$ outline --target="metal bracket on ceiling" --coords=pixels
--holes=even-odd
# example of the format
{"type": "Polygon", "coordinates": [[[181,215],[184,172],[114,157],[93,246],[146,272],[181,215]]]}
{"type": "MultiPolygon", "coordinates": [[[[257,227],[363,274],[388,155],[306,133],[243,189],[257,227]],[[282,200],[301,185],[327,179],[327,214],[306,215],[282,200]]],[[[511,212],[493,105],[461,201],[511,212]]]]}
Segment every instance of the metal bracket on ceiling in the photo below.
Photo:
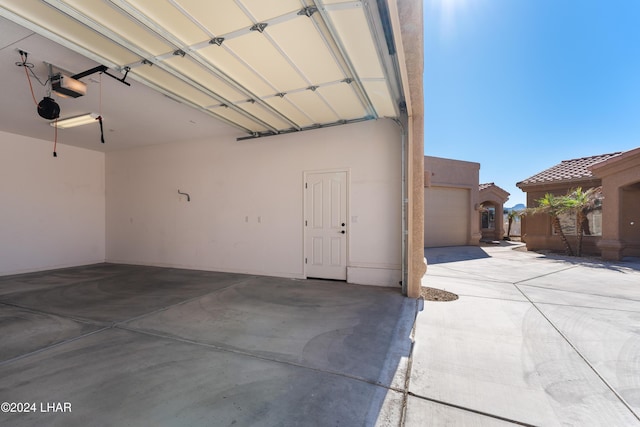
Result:
{"type": "Polygon", "coordinates": [[[306,89],[309,90],[313,91],[315,92],[318,88],[320,86],[315,85],[317,86],[310,86],[306,89]]]}
{"type": "Polygon", "coordinates": [[[302,16],[303,15],[308,16],[306,17],[311,17],[314,13],[318,11],[318,8],[314,6],[307,6],[298,12],[297,14],[302,16]]]}
{"type": "Polygon", "coordinates": [[[263,32],[268,25],[267,23],[256,23],[258,24],[254,24],[250,29],[252,31],[257,31],[261,33],[263,32]]]}
{"type": "Polygon", "coordinates": [[[341,81],[348,84],[350,84],[355,80],[352,78],[346,78],[341,81]]]}
{"type": "Polygon", "coordinates": [[[278,97],[285,98],[283,97],[287,94],[283,92],[279,93],[276,93],[275,96],[280,96],[278,97]]]}
{"type": "Polygon", "coordinates": [[[178,49],[173,52],[174,57],[175,56],[179,56],[184,57],[186,54],[186,52],[181,49],[178,49]]]}
{"type": "Polygon", "coordinates": [[[218,46],[221,46],[225,39],[224,37],[215,37],[209,41],[209,44],[214,44],[218,46]]]}
{"type": "Polygon", "coordinates": [[[154,65],[153,62],[150,61],[146,59],[143,59],[141,62],[142,65],[147,65],[152,66],[154,65]]]}

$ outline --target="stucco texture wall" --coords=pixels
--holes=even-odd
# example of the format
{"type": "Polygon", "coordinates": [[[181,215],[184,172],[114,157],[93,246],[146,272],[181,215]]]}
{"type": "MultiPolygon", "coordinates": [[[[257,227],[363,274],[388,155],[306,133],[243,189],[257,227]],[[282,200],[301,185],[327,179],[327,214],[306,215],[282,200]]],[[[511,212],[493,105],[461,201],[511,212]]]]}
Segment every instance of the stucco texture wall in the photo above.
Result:
{"type": "Polygon", "coordinates": [[[479,163],[428,156],[424,156],[424,247],[468,245],[478,245],[481,236],[478,213],[479,205],[479,163]]]}

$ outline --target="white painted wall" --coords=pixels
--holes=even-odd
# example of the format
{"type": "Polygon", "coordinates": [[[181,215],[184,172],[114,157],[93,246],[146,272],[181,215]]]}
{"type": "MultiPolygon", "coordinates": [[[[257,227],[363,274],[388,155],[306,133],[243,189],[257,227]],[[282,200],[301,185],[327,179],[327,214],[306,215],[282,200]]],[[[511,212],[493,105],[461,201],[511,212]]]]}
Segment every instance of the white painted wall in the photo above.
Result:
{"type": "Polygon", "coordinates": [[[390,120],[379,120],[240,142],[230,139],[215,139],[138,148],[108,153],[106,163],[107,212],[106,218],[107,261],[167,266],[300,278],[304,277],[303,230],[303,172],[308,171],[350,169],[350,223],[348,233],[348,277],[350,282],[394,286],[400,281],[401,245],[401,144],[399,128],[390,120]],[[178,189],[191,195],[191,202],[178,194],[178,189]]]}
{"type": "Polygon", "coordinates": [[[0,132],[0,275],[4,275],[101,262],[105,261],[105,187],[104,183],[105,157],[103,153],[61,145],[57,146],[58,158],[53,157],[53,143],[4,132],[0,132]]]}

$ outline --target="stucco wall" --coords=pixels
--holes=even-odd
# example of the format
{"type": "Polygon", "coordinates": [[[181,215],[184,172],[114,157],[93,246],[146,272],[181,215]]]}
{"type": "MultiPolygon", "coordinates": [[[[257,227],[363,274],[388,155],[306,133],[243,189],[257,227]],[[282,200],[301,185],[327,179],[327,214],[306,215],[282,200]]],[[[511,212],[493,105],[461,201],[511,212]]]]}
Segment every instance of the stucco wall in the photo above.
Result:
{"type": "Polygon", "coordinates": [[[428,156],[424,156],[425,186],[445,186],[465,188],[476,188],[476,202],[478,192],[480,163],[428,156]]]}
{"type": "Polygon", "coordinates": [[[401,143],[399,126],[389,120],[379,120],[248,141],[222,140],[214,139],[147,147],[108,153],[106,161],[107,211],[107,261],[248,273],[298,278],[304,277],[303,237],[303,175],[305,171],[345,169],[350,171],[350,203],[348,209],[348,281],[358,283],[397,286],[400,276],[401,250],[401,143]],[[191,203],[177,193],[178,189],[191,195],[191,203]]]}
{"type": "Polygon", "coordinates": [[[623,256],[640,256],[640,184],[634,184],[636,185],[621,189],[620,229],[620,234],[623,238],[626,246],[623,252],[623,256]]]}
{"type": "MultiPolygon", "coordinates": [[[[424,205],[425,212],[435,213],[439,209],[443,209],[440,214],[430,215],[434,217],[450,217],[456,214],[455,210],[462,209],[457,203],[454,212],[446,203],[439,200],[435,201],[438,206],[429,205],[435,202],[429,199],[427,188],[445,190],[464,190],[468,197],[467,212],[457,216],[467,224],[456,224],[455,231],[448,220],[445,224],[434,223],[425,216],[424,247],[456,245],[462,244],[469,245],[478,245],[481,237],[479,219],[479,174],[480,164],[478,163],[428,156],[424,156],[424,178],[425,194],[424,205]],[[430,241],[430,231],[444,227],[452,228],[452,240],[448,243],[441,238],[436,239],[436,241],[430,241]],[[456,235],[456,230],[466,232],[466,241],[462,242],[456,235]]],[[[438,230],[438,235],[446,234],[448,230],[438,230]]]]}
{"type": "Polygon", "coordinates": [[[599,243],[603,258],[615,260],[627,256],[640,256],[640,229],[638,225],[640,221],[640,148],[636,148],[592,167],[593,174],[602,179],[602,189],[605,199],[603,203],[603,228],[602,239],[599,243]]]}
{"type": "Polygon", "coordinates": [[[4,275],[101,262],[105,260],[105,197],[104,174],[105,156],[101,153],[73,147],[57,145],[58,158],[53,157],[53,142],[33,139],[0,131],[0,192],[2,199],[0,206],[0,275],[4,275]]]}

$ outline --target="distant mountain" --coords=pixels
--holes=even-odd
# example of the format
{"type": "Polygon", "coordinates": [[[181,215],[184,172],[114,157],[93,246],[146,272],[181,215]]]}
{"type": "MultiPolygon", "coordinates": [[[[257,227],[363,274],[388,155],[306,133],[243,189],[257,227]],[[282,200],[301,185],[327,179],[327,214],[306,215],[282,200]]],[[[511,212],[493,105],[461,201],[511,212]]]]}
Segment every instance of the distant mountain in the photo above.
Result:
{"type": "Polygon", "coordinates": [[[526,209],[526,206],[524,204],[520,203],[521,204],[516,204],[516,205],[510,208],[505,207],[504,210],[505,213],[507,213],[513,210],[522,210],[526,209]]]}

